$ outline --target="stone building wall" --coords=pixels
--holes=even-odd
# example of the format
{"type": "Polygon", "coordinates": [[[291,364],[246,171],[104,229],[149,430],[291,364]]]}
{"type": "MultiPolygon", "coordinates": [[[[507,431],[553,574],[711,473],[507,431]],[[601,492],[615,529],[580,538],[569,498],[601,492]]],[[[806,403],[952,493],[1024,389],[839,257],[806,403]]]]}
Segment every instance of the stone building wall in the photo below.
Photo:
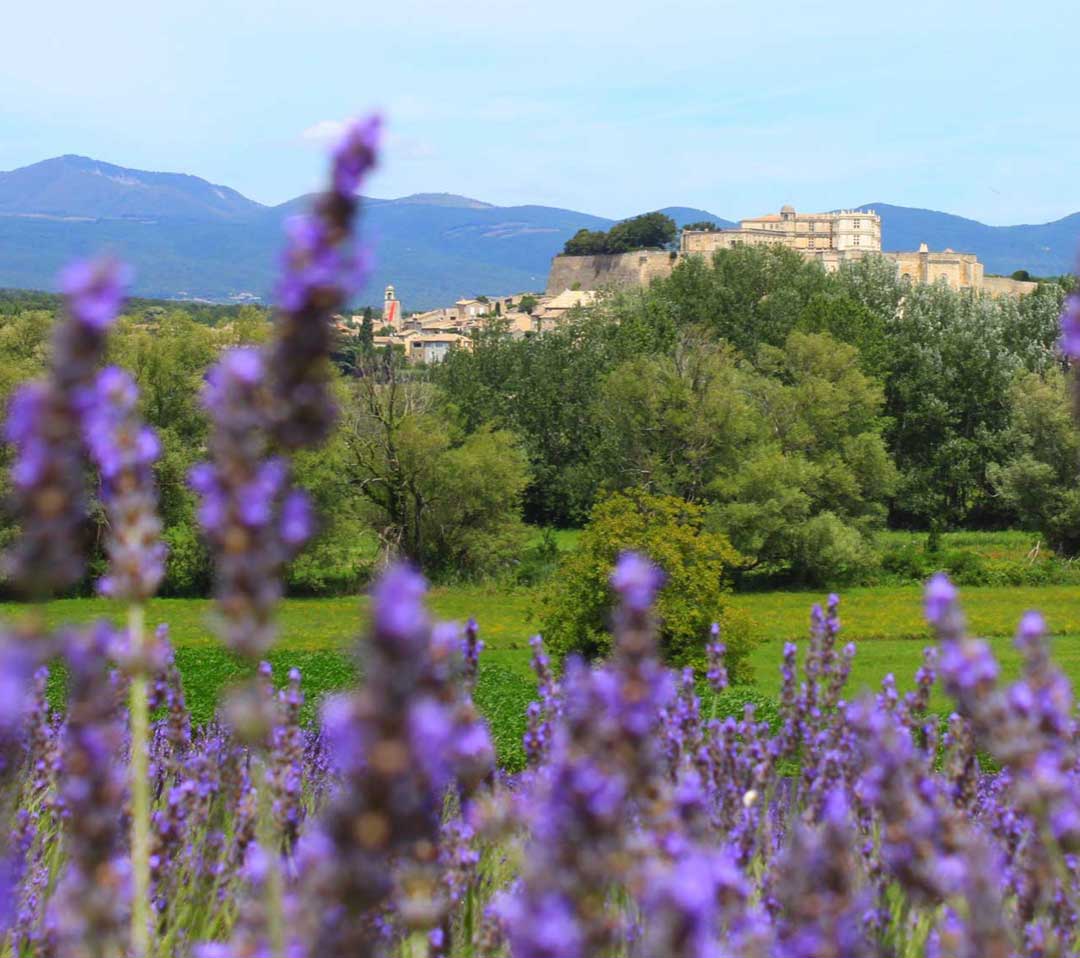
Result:
{"type": "MultiPolygon", "coordinates": [[[[660,251],[641,251],[629,253],[582,256],[554,256],[548,280],[547,295],[555,295],[573,289],[587,290],[646,287],[655,279],[667,277],[682,256],[708,255],[728,245],[715,242],[722,234],[702,232],[684,236],[683,252],[676,254],[660,251]]],[[[819,261],[828,272],[836,271],[844,261],[860,259],[867,255],[880,255],[895,264],[898,276],[916,283],[930,284],[943,280],[952,288],[985,290],[993,295],[1025,295],[1037,288],[1037,283],[1018,281],[1003,277],[985,277],[983,265],[974,254],[946,251],[880,252],[855,248],[799,251],[807,258],[819,261]]],[[[732,231],[735,245],[740,245],[739,231],[732,231]]]]}
{"type": "Polygon", "coordinates": [[[918,252],[885,253],[885,257],[896,263],[898,275],[917,283],[930,284],[943,280],[952,288],[982,288],[984,279],[983,265],[979,262],[975,254],[957,253],[951,250],[936,252],[927,251],[924,243],[918,252]]]}
{"type": "Polygon", "coordinates": [[[583,256],[560,255],[553,258],[546,291],[548,295],[556,295],[568,289],[599,290],[610,287],[621,288],[647,286],[655,279],[667,277],[672,271],[677,261],[677,254],[661,251],[637,251],[623,254],[603,254],[583,256]]]}
{"type": "Polygon", "coordinates": [[[1038,288],[1038,283],[1033,281],[1022,281],[1000,276],[983,276],[983,289],[992,295],[997,296],[1007,295],[1018,296],[1030,294],[1038,288]]]}

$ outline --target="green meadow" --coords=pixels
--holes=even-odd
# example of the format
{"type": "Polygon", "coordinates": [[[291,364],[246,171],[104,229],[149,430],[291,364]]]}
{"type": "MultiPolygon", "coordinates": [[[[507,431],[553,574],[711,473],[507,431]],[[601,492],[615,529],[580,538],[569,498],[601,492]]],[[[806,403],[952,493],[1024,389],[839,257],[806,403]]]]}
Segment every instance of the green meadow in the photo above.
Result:
{"type": "MultiPolygon", "coordinates": [[[[433,588],[429,601],[435,617],[462,622],[471,616],[478,620],[485,647],[476,701],[493,724],[501,758],[512,766],[520,759],[520,738],[524,728],[524,709],[534,694],[527,639],[537,629],[535,592],[482,585],[433,588]]],[[[925,646],[931,641],[922,617],[921,586],[905,585],[850,589],[841,595],[842,640],[856,643],[857,652],[850,685],[851,693],[877,689],[885,675],[892,672],[901,691],[910,689],[925,646]]],[[[363,597],[324,599],[288,599],[280,605],[280,639],[270,658],[280,681],[293,666],[302,670],[310,718],[323,694],[351,683],[357,674],[351,650],[367,619],[367,600],[363,597]]],[[[1007,678],[1018,673],[1020,661],[1011,638],[1021,613],[1033,607],[1042,611],[1054,636],[1054,656],[1074,684],[1080,684],[1080,585],[968,587],[960,590],[971,631],[988,638],[1007,678]]],[[[244,666],[220,646],[213,633],[214,603],[204,599],[157,599],[148,604],[148,624],[167,623],[194,717],[201,722],[212,717],[220,691],[243,671],[244,666]]],[[[734,595],[733,604],[747,613],[759,642],[751,657],[754,669],[753,699],[776,700],[780,686],[779,662],[785,641],[804,642],[812,603],[826,599],[819,593],[775,591],[734,595]]],[[[36,611],[49,626],[87,622],[102,616],[121,622],[125,611],[118,604],[102,599],[57,599],[36,611]]],[[[33,613],[24,606],[0,603],[0,617],[10,620],[33,613]]],[[[938,692],[932,707],[939,712],[949,707],[938,692]]]]}

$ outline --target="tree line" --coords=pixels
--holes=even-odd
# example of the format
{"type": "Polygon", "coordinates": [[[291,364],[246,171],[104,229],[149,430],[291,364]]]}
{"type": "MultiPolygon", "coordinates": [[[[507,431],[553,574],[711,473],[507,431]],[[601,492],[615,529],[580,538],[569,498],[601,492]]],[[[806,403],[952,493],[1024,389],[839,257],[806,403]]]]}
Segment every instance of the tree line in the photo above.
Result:
{"type": "Polygon", "coordinates": [[[707,528],[724,533],[746,559],[748,574],[779,581],[815,584],[848,580],[873,559],[874,533],[881,528],[936,529],[1026,527],[1042,532],[1051,546],[1073,555],[1080,546],[1080,497],[1062,359],[1055,346],[1064,285],[1050,282],[1024,298],[999,298],[938,285],[911,285],[884,259],[869,257],[829,273],[789,249],[740,247],[680,263],[668,279],[608,297],[563,328],[531,341],[511,341],[494,333],[479,337],[472,352],[454,354],[435,376],[466,429],[504,428],[520,437],[532,472],[523,497],[528,522],[580,526],[605,496],[631,491],[672,496],[703,506],[707,528]]]}
{"type": "Polygon", "coordinates": [[[564,243],[564,255],[617,254],[641,249],[667,248],[674,242],[677,234],[677,226],[672,218],[660,212],[651,212],[618,222],[607,231],[582,229],[564,243]]]}
{"type": "MultiPolygon", "coordinates": [[[[890,264],[870,257],[831,274],[784,248],[738,248],[684,262],[652,287],[609,295],[546,334],[512,340],[495,317],[471,344],[431,370],[406,364],[399,352],[374,346],[370,319],[358,340],[339,344],[331,370],[340,416],[329,445],[297,461],[297,479],[312,493],[324,522],[318,540],[291,566],[290,590],[314,595],[356,589],[389,554],[408,557],[437,580],[521,575],[530,526],[583,527],[599,514],[617,526],[630,520],[603,504],[617,501],[630,511],[682,516],[684,535],[722,537],[738,560],[727,563],[744,582],[826,584],[853,580],[875,560],[875,535],[880,529],[1032,528],[1064,555],[1080,554],[1079,443],[1071,423],[1063,363],[1055,347],[1063,285],[1049,282],[1021,300],[901,282],[890,264]]],[[[139,385],[145,418],[160,432],[164,452],[157,468],[169,558],[164,592],[197,596],[209,588],[210,564],[199,535],[186,474],[204,450],[208,427],[199,396],[205,372],[222,348],[266,336],[268,314],[258,309],[235,309],[213,326],[189,309],[132,305],[113,340],[111,360],[131,370],[139,385]]],[[[41,369],[48,353],[54,303],[5,301],[0,306],[0,398],[41,369]]],[[[101,543],[104,519],[98,511],[87,530],[88,542],[101,543]]],[[[0,539],[11,539],[16,526],[5,519],[0,539]]]]}

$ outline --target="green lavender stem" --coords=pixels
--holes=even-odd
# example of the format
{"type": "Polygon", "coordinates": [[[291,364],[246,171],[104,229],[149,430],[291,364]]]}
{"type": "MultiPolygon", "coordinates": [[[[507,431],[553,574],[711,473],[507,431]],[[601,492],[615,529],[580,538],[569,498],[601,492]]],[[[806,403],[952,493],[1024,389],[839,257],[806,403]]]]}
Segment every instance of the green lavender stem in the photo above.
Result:
{"type": "Polygon", "coordinates": [[[131,835],[131,848],[133,891],[131,918],[131,937],[133,958],[151,958],[151,943],[149,923],[150,913],[150,790],[148,760],[149,736],[148,681],[143,662],[145,612],[141,603],[129,606],[128,623],[133,658],[140,664],[131,679],[129,698],[131,733],[130,782],[132,806],[131,835]]]}
{"type": "Polygon", "coordinates": [[[252,770],[258,797],[257,837],[267,859],[267,873],[265,883],[266,926],[271,958],[283,958],[285,947],[284,919],[283,910],[284,883],[280,862],[280,837],[276,832],[273,820],[272,803],[270,795],[270,778],[265,759],[254,758],[252,770]]]}

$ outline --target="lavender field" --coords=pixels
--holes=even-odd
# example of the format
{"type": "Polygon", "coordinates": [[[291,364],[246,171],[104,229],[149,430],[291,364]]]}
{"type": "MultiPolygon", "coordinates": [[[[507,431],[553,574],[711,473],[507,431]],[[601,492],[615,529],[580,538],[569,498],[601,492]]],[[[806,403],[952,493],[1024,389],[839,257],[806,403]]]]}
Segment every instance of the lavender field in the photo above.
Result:
{"type": "MultiPolygon", "coordinates": [[[[355,231],[360,187],[376,159],[381,127],[375,119],[351,125],[333,153],[330,182],[306,214],[289,221],[274,330],[265,342],[226,349],[206,377],[202,397],[210,435],[189,480],[214,569],[214,653],[177,602],[177,647],[157,595],[169,561],[154,470],[163,443],[142,420],[134,377],[104,361],[129,276],[115,261],[76,262],[62,276],[66,313],[56,326],[45,375],[17,389],[8,410],[11,498],[20,520],[3,571],[25,597],[0,635],[0,956],[236,958],[723,958],[970,958],[1075,954],[1080,860],[1080,760],[1072,683],[1050,652],[1050,634],[1074,629],[1073,586],[972,591],[967,619],[956,584],[938,572],[919,590],[852,592],[855,644],[845,634],[846,601],[836,596],[794,615],[802,595],[756,599],[768,642],[754,650],[737,614],[682,641],[688,666],[672,667],[663,631],[704,611],[670,593],[686,569],[625,548],[591,588],[608,606],[599,654],[553,656],[542,638],[507,638],[522,611],[511,593],[484,649],[485,621],[438,621],[423,577],[407,563],[389,562],[372,581],[364,626],[356,606],[355,640],[330,639],[317,603],[282,604],[285,572],[315,533],[319,510],[295,478],[300,461],[329,438],[337,414],[327,374],[331,318],[369,271],[369,251],[355,231]],[[80,535],[92,500],[104,513],[106,568],[96,584],[110,617],[87,623],[74,599],[50,603],[88,575],[80,535]],[[334,681],[293,668],[282,657],[300,628],[334,656],[334,681]],[[735,676],[762,675],[760,688],[732,688],[735,676]],[[1028,597],[1046,597],[1048,618],[1024,608],[1028,597]],[[900,643],[919,654],[886,668],[900,643]],[[198,675],[229,662],[221,682],[198,675]],[[312,708],[304,693],[334,689],[312,708]]],[[[1073,296],[1062,315],[1064,354],[1080,355],[1080,300],[1073,296]]],[[[725,612],[740,611],[712,574],[689,593],[725,612]]],[[[397,384],[388,370],[371,392],[397,384]]]]}

